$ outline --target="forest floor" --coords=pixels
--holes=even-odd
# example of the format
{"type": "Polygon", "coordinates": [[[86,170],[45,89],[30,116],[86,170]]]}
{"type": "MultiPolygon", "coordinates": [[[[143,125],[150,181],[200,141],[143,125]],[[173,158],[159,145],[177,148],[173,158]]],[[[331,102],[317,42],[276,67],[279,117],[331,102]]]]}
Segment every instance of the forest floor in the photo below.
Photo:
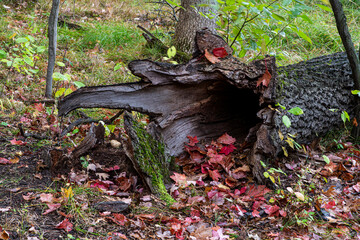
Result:
{"type": "MultiPolygon", "coordinates": [[[[360,239],[360,145],[349,140],[349,130],[345,127],[335,130],[319,143],[291,152],[289,156],[264,163],[265,175],[269,181],[267,185],[256,184],[246,159],[249,149],[226,133],[211,143],[198,143],[195,135],[190,137],[183,147],[198,149],[199,155],[175,159],[182,171],[171,173],[172,183],[166,187],[176,203],[170,204],[149,193],[129,161],[118,140],[126,135],[120,117],[108,125],[105,140],[79,159],[56,164],[58,160],[68,157],[87,135],[91,124],[85,124],[75,127],[60,138],[59,134],[73,121],[89,116],[94,119],[105,121],[115,115],[116,111],[102,109],[78,111],[62,119],[57,118],[56,104],[43,101],[46,67],[46,25],[49,9],[48,1],[38,1],[30,8],[24,1],[19,4],[1,5],[0,34],[0,59],[21,58],[17,66],[9,65],[3,60],[0,66],[0,173],[0,239],[247,239],[360,239]]],[[[136,25],[140,23],[168,43],[171,30],[170,20],[149,14],[149,8],[138,1],[106,1],[102,2],[89,0],[77,3],[74,9],[72,1],[63,3],[61,14],[66,20],[87,28],[80,30],[64,26],[59,28],[59,38],[57,76],[55,80],[55,95],[74,90],[83,84],[88,85],[113,84],[135,80],[125,65],[131,60],[145,58],[160,59],[165,53],[145,48],[145,41],[136,25]]],[[[307,59],[288,49],[293,61],[307,59]]],[[[327,49],[312,49],[312,53],[333,53],[327,49]]],[[[146,122],[146,116],[133,113],[139,121],[146,122]]]]}

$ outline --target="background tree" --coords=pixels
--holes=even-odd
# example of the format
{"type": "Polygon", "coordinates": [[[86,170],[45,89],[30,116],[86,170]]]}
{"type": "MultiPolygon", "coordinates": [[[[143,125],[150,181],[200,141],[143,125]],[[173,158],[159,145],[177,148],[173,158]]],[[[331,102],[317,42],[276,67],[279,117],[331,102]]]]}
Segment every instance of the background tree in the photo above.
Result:
{"type": "Polygon", "coordinates": [[[51,12],[49,17],[48,32],[49,43],[48,54],[49,54],[47,72],[45,97],[50,98],[52,97],[53,72],[55,64],[56,56],[57,34],[57,26],[60,0],[53,0],[51,12]]]}
{"type": "Polygon", "coordinates": [[[214,10],[212,6],[216,3],[212,0],[181,0],[181,5],[182,7],[179,14],[179,20],[176,25],[175,33],[174,37],[175,43],[176,48],[182,51],[186,52],[191,53],[193,49],[194,43],[195,34],[197,30],[200,30],[206,27],[215,33],[216,24],[215,22],[215,18],[211,19],[203,16],[199,12],[206,14],[213,14],[214,10]]]}
{"type": "MultiPolygon", "coordinates": [[[[353,43],[351,39],[351,35],[350,35],[346,21],[346,16],[345,16],[341,2],[338,0],[329,0],[332,7],[334,14],[338,31],[347,54],[352,72],[354,82],[354,86],[356,90],[360,90],[360,73],[359,60],[353,43]]],[[[352,136],[357,139],[358,139],[360,135],[360,127],[356,125],[353,127],[352,136]]],[[[359,100],[357,97],[357,105],[355,108],[355,116],[357,120],[360,119],[360,111],[359,100]]]]}

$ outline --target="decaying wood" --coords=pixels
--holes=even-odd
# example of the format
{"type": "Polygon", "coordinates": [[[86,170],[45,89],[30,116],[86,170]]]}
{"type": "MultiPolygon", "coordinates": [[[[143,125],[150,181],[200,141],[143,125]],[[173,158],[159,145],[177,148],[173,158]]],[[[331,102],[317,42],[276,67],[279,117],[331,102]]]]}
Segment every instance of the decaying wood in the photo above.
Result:
{"type": "Polygon", "coordinates": [[[91,149],[95,147],[96,144],[100,144],[103,143],[105,130],[103,125],[99,123],[96,127],[92,122],[92,124],[89,130],[89,131],[81,143],[73,150],[71,154],[71,158],[76,159],[85,154],[91,149]]]}
{"type": "MultiPolygon", "coordinates": [[[[203,51],[214,48],[205,40],[211,38],[218,49],[225,42],[205,31],[197,32],[197,56],[185,64],[175,65],[144,60],[137,60],[130,63],[129,68],[133,74],[141,78],[139,82],[114,85],[82,88],[65,97],[59,104],[59,115],[64,115],[77,108],[92,108],[99,107],[130,110],[144,113],[150,116],[149,132],[165,143],[169,153],[174,156],[181,154],[187,135],[196,136],[200,139],[209,140],[216,138],[225,132],[237,138],[238,142],[249,141],[253,145],[249,160],[253,166],[253,172],[259,181],[263,180],[261,161],[274,158],[286,143],[279,138],[279,130],[286,137],[288,133],[297,135],[296,142],[308,144],[316,137],[320,136],[341,122],[340,113],[328,110],[334,109],[351,111],[353,100],[350,91],[353,85],[349,65],[345,55],[341,53],[325,56],[277,69],[274,57],[268,57],[245,64],[230,55],[213,64],[208,61],[203,51]],[[286,112],[293,107],[300,107],[304,110],[304,115],[296,116],[286,112]],[[286,128],[282,122],[282,117],[285,113],[291,119],[291,128],[286,128]],[[278,103],[287,108],[279,112],[271,109],[278,103]],[[263,80],[265,75],[269,79],[263,80]]],[[[225,44],[223,49],[229,49],[225,44]]]]}

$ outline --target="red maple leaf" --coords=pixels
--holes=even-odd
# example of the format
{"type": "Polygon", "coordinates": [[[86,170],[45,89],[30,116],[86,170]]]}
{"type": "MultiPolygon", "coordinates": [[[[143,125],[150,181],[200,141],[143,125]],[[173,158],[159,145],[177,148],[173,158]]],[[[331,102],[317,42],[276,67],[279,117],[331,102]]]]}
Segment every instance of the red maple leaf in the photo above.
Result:
{"type": "Polygon", "coordinates": [[[36,110],[40,112],[44,112],[45,111],[44,104],[42,103],[35,103],[34,106],[36,110]]]}
{"type": "Polygon", "coordinates": [[[250,197],[257,198],[262,197],[267,193],[271,191],[270,189],[266,188],[266,186],[264,185],[257,185],[259,186],[254,185],[250,185],[247,194],[250,197]]]}
{"type": "Polygon", "coordinates": [[[269,71],[266,68],[266,70],[263,76],[262,76],[258,79],[256,87],[257,86],[258,88],[261,84],[266,87],[269,85],[271,78],[272,77],[269,71]]]}
{"type": "Polygon", "coordinates": [[[265,206],[265,211],[264,209],[265,213],[266,213],[270,216],[268,217],[275,216],[279,216],[279,213],[280,207],[276,206],[278,205],[270,206],[272,205],[269,205],[265,206]]]}
{"type": "Polygon", "coordinates": [[[335,201],[333,200],[331,201],[326,204],[325,203],[325,208],[328,209],[333,209],[336,205],[335,201]]]}
{"type": "Polygon", "coordinates": [[[63,229],[67,232],[70,232],[72,230],[73,226],[73,225],[67,218],[65,219],[57,225],[56,226],[55,228],[58,229],[63,229]]]}
{"type": "Polygon", "coordinates": [[[224,47],[219,47],[221,48],[214,48],[212,52],[213,52],[213,55],[220,58],[224,58],[224,57],[228,56],[228,54],[224,47]]]}
{"type": "Polygon", "coordinates": [[[232,137],[226,133],[224,134],[220,137],[217,140],[217,142],[224,144],[231,145],[229,144],[234,144],[236,140],[236,139],[232,137]]]}
{"type": "Polygon", "coordinates": [[[195,146],[195,144],[199,142],[197,138],[197,136],[193,137],[189,136],[186,137],[190,140],[189,141],[188,145],[191,146],[195,146]]]}
{"type": "Polygon", "coordinates": [[[236,147],[232,144],[230,144],[230,145],[222,147],[219,153],[224,153],[222,154],[228,155],[236,149],[236,147]]]}
{"type": "Polygon", "coordinates": [[[254,210],[253,209],[252,216],[255,217],[260,217],[259,212],[260,211],[254,210]]]}

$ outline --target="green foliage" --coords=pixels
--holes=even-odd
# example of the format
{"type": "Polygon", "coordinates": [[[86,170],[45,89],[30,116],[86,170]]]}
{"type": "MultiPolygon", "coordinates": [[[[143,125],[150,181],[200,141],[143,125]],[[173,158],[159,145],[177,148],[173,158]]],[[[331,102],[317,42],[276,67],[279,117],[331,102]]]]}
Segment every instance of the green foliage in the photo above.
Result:
{"type": "Polygon", "coordinates": [[[173,46],[171,47],[167,50],[167,57],[163,57],[163,61],[164,60],[168,61],[173,64],[179,64],[176,61],[170,60],[175,57],[176,53],[176,48],[173,46]]]}
{"type": "MultiPolygon", "coordinates": [[[[294,34],[312,44],[310,37],[303,31],[299,27],[299,22],[305,21],[311,23],[310,18],[306,15],[306,11],[312,9],[302,1],[294,0],[273,1],[265,0],[258,1],[254,0],[247,1],[237,0],[217,0],[217,7],[216,11],[218,16],[217,21],[220,30],[224,35],[230,45],[234,48],[235,52],[239,57],[243,57],[250,51],[264,54],[268,53],[268,47],[273,44],[275,39],[280,38],[286,39],[288,34],[294,34]]],[[[210,13],[207,17],[212,18],[214,14],[210,13]]]]}
{"type": "Polygon", "coordinates": [[[282,121],[284,125],[288,128],[290,128],[291,124],[291,121],[287,115],[283,115],[282,117],[282,121]]]}
{"type": "Polygon", "coordinates": [[[287,112],[294,114],[293,115],[299,116],[297,115],[302,115],[304,113],[302,109],[298,107],[296,107],[291,109],[287,112]]]}
{"type": "Polygon", "coordinates": [[[348,113],[346,111],[342,111],[341,116],[341,118],[344,124],[347,122],[345,121],[349,121],[350,123],[350,118],[348,113]]]}
{"type": "Polygon", "coordinates": [[[330,163],[330,159],[325,155],[322,156],[324,160],[328,165],[330,163]]]}
{"type": "Polygon", "coordinates": [[[36,66],[35,62],[41,58],[38,56],[46,50],[46,46],[39,46],[35,44],[36,40],[32,35],[28,35],[24,37],[19,37],[14,39],[15,45],[9,49],[8,53],[4,50],[0,50],[0,61],[5,64],[7,68],[14,68],[18,72],[25,75],[31,75],[36,74],[40,71],[36,66]]]}

